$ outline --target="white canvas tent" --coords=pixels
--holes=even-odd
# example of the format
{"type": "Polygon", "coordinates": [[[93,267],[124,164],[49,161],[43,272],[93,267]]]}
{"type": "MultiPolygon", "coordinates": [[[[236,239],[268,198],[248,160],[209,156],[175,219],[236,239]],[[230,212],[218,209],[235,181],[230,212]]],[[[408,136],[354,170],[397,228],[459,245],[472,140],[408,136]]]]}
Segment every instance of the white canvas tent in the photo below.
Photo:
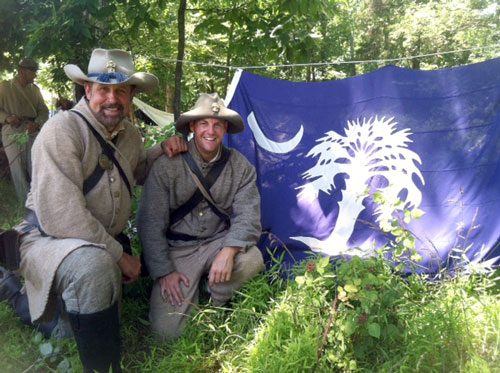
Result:
{"type": "Polygon", "coordinates": [[[174,114],[165,112],[155,108],[147,104],[135,97],[133,99],[133,104],[146,114],[149,118],[155,122],[158,126],[163,127],[173,122],[174,122],[174,114]]]}

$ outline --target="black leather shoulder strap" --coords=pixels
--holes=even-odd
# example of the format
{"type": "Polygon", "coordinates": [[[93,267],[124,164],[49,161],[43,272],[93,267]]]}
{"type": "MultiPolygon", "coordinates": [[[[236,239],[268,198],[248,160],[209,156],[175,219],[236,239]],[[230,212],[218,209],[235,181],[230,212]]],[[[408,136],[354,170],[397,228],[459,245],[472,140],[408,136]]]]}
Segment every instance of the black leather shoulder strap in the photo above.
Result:
{"type": "MultiPolygon", "coordinates": [[[[213,166],[210,170],[206,178],[202,174],[193,158],[188,152],[182,153],[184,159],[193,172],[197,175],[208,193],[210,189],[215,183],[225,166],[231,154],[229,149],[223,146],[221,157],[213,166]]],[[[190,199],[170,214],[170,226],[171,226],[180,220],[195,208],[204,198],[199,189],[197,189],[190,199]]],[[[220,212],[220,211],[207,200],[211,209],[228,225],[230,225],[230,221],[228,217],[220,212]]]]}
{"type": "MultiPolygon", "coordinates": [[[[132,197],[132,190],[131,185],[123,170],[121,166],[115,157],[113,148],[107,143],[104,139],[90,123],[86,117],[78,111],[74,110],[69,110],[78,115],[84,120],[91,132],[98,141],[102,149],[103,154],[107,156],[113,163],[117,168],[121,177],[124,181],[131,197],[132,197]]],[[[91,175],[84,181],[83,190],[84,195],[88,193],[98,182],[104,174],[104,169],[97,163],[96,167],[91,175]]]]}

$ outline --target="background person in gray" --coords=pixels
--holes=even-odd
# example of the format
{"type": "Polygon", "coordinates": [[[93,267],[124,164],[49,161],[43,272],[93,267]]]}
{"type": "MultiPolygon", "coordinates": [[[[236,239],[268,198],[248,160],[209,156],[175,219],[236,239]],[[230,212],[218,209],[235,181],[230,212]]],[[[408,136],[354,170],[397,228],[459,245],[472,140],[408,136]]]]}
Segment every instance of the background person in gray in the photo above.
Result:
{"type": "Polygon", "coordinates": [[[216,204],[231,217],[229,225],[217,215],[204,198],[182,218],[175,218],[177,209],[188,201],[198,189],[183,156],[169,158],[162,156],[155,162],[145,184],[137,217],[137,224],[146,265],[154,282],[150,302],[150,317],[153,334],[166,338],[174,338],[180,336],[187,315],[198,301],[200,279],[207,274],[212,298],[215,305],[220,305],[230,300],[234,290],[240,288],[243,282],[250,279],[263,269],[263,256],[255,245],[261,234],[260,211],[260,197],[256,184],[256,170],[242,154],[235,150],[225,148],[222,143],[225,134],[242,132],[244,128],[243,120],[238,113],[227,108],[217,94],[202,94],[191,111],[181,114],[176,125],[177,130],[185,135],[192,131],[194,136],[188,144],[188,151],[204,176],[208,179],[207,174],[228,156],[227,162],[213,185],[209,190],[216,204]]]}
{"type": "Polygon", "coordinates": [[[18,65],[18,75],[11,80],[0,83],[0,123],[2,127],[2,141],[9,164],[12,179],[16,192],[18,200],[24,204],[28,192],[31,178],[31,148],[41,126],[49,118],[49,111],[44,101],[40,90],[34,83],[39,65],[32,59],[26,58],[20,61],[18,65]],[[27,143],[21,144],[11,138],[12,135],[22,134],[27,131],[29,135],[27,143]]]}

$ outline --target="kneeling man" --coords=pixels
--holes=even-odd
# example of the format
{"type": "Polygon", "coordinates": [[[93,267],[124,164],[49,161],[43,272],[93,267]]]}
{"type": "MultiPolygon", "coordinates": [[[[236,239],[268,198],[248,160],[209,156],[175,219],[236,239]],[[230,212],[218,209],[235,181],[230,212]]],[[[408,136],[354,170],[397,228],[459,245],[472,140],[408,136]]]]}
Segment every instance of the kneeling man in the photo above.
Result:
{"type": "Polygon", "coordinates": [[[162,156],[155,162],[145,184],[137,219],[137,224],[146,265],[154,281],[151,297],[150,319],[153,333],[164,338],[175,338],[180,335],[187,316],[198,299],[200,279],[207,274],[212,299],[215,305],[221,305],[230,300],[234,290],[240,288],[243,282],[250,279],[263,269],[263,256],[255,245],[261,233],[260,212],[260,197],[256,184],[256,170],[243,155],[234,149],[228,149],[222,143],[225,134],[243,132],[244,124],[239,114],[227,108],[217,94],[202,94],[191,111],[181,114],[176,125],[177,130],[186,135],[191,131],[194,137],[188,144],[188,152],[173,158],[162,156]]]}

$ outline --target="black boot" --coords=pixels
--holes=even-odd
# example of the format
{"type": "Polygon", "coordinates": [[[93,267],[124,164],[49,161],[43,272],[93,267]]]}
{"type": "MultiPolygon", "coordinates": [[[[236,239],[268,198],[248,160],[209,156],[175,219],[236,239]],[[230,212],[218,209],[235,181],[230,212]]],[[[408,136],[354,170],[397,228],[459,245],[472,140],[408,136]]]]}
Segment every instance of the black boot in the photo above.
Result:
{"type": "Polygon", "coordinates": [[[0,266],[0,301],[8,300],[7,301],[9,305],[24,324],[34,327],[43,334],[46,339],[49,339],[53,330],[58,323],[60,310],[60,305],[59,303],[57,313],[53,320],[51,321],[33,325],[32,323],[29,309],[28,298],[26,294],[21,293],[22,286],[23,286],[18,276],[11,272],[0,266]]]}
{"type": "Polygon", "coordinates": [[[121,373],[120,364],[121,357],[120,352],[119,315],[118,303],[116,303],[105,310],[89,314],[85,314],[68,312],[69,318],[77,344],[81,362],[86,373],[101,372],[108,373],[111,366],[113,373],[121,373]]]}
{"type": "Polygon", "coordinates": [[[0,266],[0,302],[6,300],[10,303],[11,298],[15,296],[19,291],[22,287],[22,284],[20,280],[17,275],[12,272],[5,269],[4,267],[0,266]]]}

